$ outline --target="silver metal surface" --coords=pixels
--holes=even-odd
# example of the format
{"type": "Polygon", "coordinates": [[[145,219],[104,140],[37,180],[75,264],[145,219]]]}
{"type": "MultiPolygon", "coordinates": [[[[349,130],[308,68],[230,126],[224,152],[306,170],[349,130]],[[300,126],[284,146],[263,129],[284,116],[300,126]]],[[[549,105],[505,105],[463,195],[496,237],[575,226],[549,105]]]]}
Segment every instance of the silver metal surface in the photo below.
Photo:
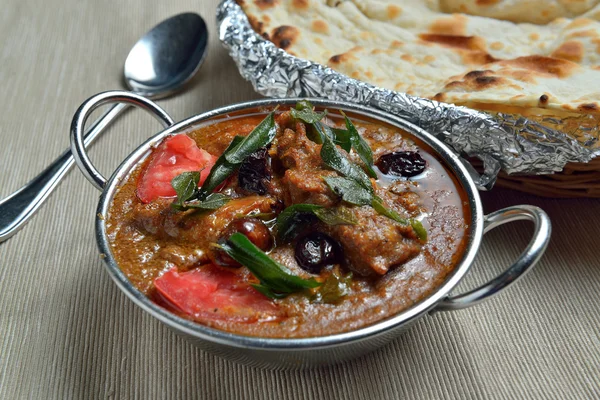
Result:
{"type": "MultiPolygon", "coordinates": [[[[201,66],[207,52],[208,30],[205,22],[199,15],[192,13],[184,13],[172,17],[162,22],[149,31],[134,45],[125,62],[124,69],[124,79],[127,86],[135,92],[154,99],[162,98],[173,94],[192,78],[201,66]]],[[[5,241],[17,232],[35,213],[70,170],[74,162],[71,152],[68,148],[61,156],[31,181],[8,197],[0,201],[0,242],[5,241]]],[[[123,104],[115,104],[98,119],[94,123],[86,133],[86,145],[91,144],[104,129],[108,127],[127,106],[123,104]]]]}
{"type": "MultiPolygon", "coordinates": [[[[319,337],[286,339],[253,337],[238,335],[211,328],[174,315],[150,300],[132,284],[123,273],[116,262],[106,232],[106,222],[112,200],[121,183],[125,181],[132,170],[148,156],[153,148],[167,136],[188,131],[210,121],[224,120],[253,113],[265,114],[278,104],[295,104],[298,99],[288,99],[282,100],[269,99],[239,104],[221,108],[181,121],[149,139],[135,150],[117,169],[109,179],[100,197],[95,228],[98,246],[110,276],[127,296],[143,309],[201,348],[230,359],[254,366],[274,368],[301,368],[335,363],[354,358],[380,347],[396,337],[414,322],[435,308],[440,302],[445,300],[450,292],[466,274],[479,248],[484,230],[484,218],[480,199],[475,185],[467,169],[456,155],[437,139],[415,125],[395,116],[363,106],[349,103],[310,99],[317,108],[340,109],[359,118],[363,116],[403,129],[426,143],[445,165],[456,177],[468,197],[471,212],[470,229],[465,253],[453,272],[440,287],[427,298],[399,314],[369,326],[349,332],[319,337]]],[[[115,94],[105,93],[100,102],[123,101],[126,95],[122,93],[115,94]]],[[[95,170],[84,157],[80,166],[84,172],[95,170]]],[[[529,269],[538,258],[532,258],[524,261],[529,269]]],[[[86,106],[89,110],[95,107],[94,101],[90,100],[86,106]]],[[[536,235],[535,242],[548,240],[536,235]]],[[[81,139],[76,135],[75,139],[80,143],[81,139]]]]}
{"type": "Polygon", "coordinates": [[[544,126],[522,117],[505,114],[492,115],[466,108],[383,89],[348,77],[322,65],[292,56],[254,32],[245,14],[235,0],[224,0],[217,9],[217,21],[220,39],[236,63],[242,76],[253,84],[256,91],[269,97],[318,97],[336,101],[353,102],[389,112],[424,129],[444,142],[459,154],[480,158],[484,163],[484,174],[476,179],[476,184],[481,188],[491,188],[500,169],[510,173],[545,174],[561,171],[567,162],[587,162],[600,155],[600,127],[595,124],[589,128],[580,129],[575,137],[560,131],[567,125],[558,118],[545,118],[544,126]]]}
{"type": "Polygon", "coordinates": [[[506,223],[521,220],[528,220],[533,222],[534,226],[533,238],[527,247],[513,264],[503,273],[481,287],[461,295],[448,297],[435,306],[435,311],[452,310],[460,309],[475,305],[498,293],[522,277],[539,261],[546,249],[551,235],[551,224],[548,216],[544,211],[537,207],[529,205],[517,205],[492,212],[484,217],[484,233],[506,223]]]}
{"type": "Polygon", "coordinates": [[[86,148],[86,144],[83,138],[83,134],[86,122],[92,111],[103,105],[116,102],[121,103],[130,104],[148,111],[160,121],[166,129],[174,123],[170,116],[161,108],[157,104],[146,98],[133,92],[117,91],[108,91],[96,95],[89,98],[79,107],[74,116],[72,121],[70,138],[71,148],[71,152],[78,166],[86,177],[97,189],[102,190],[106,184],[106,180],[102,174],[93,166],[87,154],[86,148]]]}

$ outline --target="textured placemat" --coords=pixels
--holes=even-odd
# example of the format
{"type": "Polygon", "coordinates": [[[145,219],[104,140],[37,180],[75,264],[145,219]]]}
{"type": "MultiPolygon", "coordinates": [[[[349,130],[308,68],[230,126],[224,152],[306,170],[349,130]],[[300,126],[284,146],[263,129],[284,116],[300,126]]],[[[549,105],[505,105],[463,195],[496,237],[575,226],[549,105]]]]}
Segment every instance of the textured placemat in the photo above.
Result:
{"type": "MultiPolygon", "coordinates": [[[[93,234],[93,220],[98,194],[78,172],[74,170],[32,222],[20,233],[0,247],[0,398],[215,398],[335,398],[356,399],[379,398],[507,398],[593,398],[600,394],[600,254],[600,202],[589,200],[549,200],[498,189],[483,195],[487,212],[512,204],[533,203],[546,209],[554,222],[554,236],[546,256],[532,273],[506,293],[479,306],[462,311],[437,314],[420,321],[413,329],[384,349],[351,363],[303,372],[273,372],[241,366],[197,350],[134,306],[111,282],[98,257],[93,234]]],[[[194,85],[180,97],[160,102],[177,120],[221,105],[257,98],[218,43],[214,25],[215,2],[182,0],[78,1],[5,0],[0,13],[0,110],[0,196],[5,196],[30,179],[68,145],[68,129],[73,111],[85,98],[97,92],[120,87],[121,63],[138,36],[163,18],[179,12],[193,10],[203,14],[211,29],[210,54],[194,85]]],[[[103,172],[108,172],[142,140],[160,128],[154,119],[138,111],[124,116],[96,146],[91,155],[103,172]]],[[[525,245],[532,229],[524,222],[490,232],[464,289],[473,286],[497,274],[525,245]]]]}

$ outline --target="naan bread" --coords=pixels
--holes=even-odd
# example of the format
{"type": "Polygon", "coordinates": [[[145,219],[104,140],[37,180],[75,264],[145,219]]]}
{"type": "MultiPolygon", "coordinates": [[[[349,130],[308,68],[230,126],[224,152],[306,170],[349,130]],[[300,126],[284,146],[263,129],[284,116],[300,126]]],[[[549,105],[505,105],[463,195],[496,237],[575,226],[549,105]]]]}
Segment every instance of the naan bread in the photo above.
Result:
{"type": "Polygon", "coordinates": [[[326,65],[343,74],[378,86],[427,98],[493,111],[537,110],[544,115],[585,114],[600,114],[600,0],[345,0],[238,0],[256,31],[279,47],[294,55],[326,65]],[[455,10],[463,13],[446,14],[455,10]]]}
{"type": "Polygon", "coordinates": [[[511,21],[514,22],[527,22],[539,24],[546,24],[558,18],[572,18],[580,16],[585,13],[590,11],[600,3],[600,0],[440,0],[439,4],[441,11],[449,13],[461,13],[511,21]]]}

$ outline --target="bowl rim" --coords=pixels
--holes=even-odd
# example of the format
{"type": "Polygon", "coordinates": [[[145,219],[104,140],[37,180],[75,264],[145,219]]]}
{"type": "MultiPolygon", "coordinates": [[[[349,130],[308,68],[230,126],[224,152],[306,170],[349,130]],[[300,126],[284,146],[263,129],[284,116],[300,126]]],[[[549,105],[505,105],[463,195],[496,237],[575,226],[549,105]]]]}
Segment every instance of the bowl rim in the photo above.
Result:
{"type": "Polygon", "coordinates": [[[287,98],[285,99],[263,99],[244,102],[217,108],[182,120],[152,136],[132,151],[112,174],[100,196],[97,208],[95,230],[97,244],[106,269],[119,288],[137,305],[150,314],[173,329],[196,338],[223,345],[247,349],[299,351],[306,349],[321,349],[355,342],[381,335],[410,323],[434,308],[436,304],[446,297],[460,281],[468,271],[480,246],[483,234],[483,211],[481,201],[475,184],[468,170],[457,155],[438,139],[421,128],[397,116],[359,104],[311,98],[287,98]],[[106,230],[106,219],[113,197],[121,183],[127,178],[133,168],[139,164],[166,136],[187,132],[200,124],[220,117],[229,118],[228,114],[236,112],[236,118],[245,110],[260,111],[280,105],[292,105],[301,100],[308,100],[314,105],[320,108],[336,108],[397,127],[416,137],[425,143],[434,151],[446,168],[452,172],[467,196],[471,213],[470,230],[465,251],[462,259],[444,282],[427,297],[401,312],[369,325],[354,330],[322,336],[295,338],[281,338],[249,336],[232,333],[200,324],[176,315],[155,303],[133,285],[119,267],[112,253],[106,230]]]}

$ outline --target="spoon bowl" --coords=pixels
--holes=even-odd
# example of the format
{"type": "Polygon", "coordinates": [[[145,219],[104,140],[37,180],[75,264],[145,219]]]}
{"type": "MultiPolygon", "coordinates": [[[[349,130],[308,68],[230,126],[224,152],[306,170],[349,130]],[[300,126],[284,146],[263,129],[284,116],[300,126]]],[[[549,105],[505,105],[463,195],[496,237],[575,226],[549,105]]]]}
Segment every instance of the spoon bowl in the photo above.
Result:
{"type": "Polygon", "coordinates": [[[124,64],[124,80],[127,87],[138,94],[155,99],[167,97],[178,90],[193,77],[202,64],[207,52],[208,34],[206,23],[199,15],[192,13],[183,13],[175,16],[158,24],[139,40],[131,50],[124,64]]]}

